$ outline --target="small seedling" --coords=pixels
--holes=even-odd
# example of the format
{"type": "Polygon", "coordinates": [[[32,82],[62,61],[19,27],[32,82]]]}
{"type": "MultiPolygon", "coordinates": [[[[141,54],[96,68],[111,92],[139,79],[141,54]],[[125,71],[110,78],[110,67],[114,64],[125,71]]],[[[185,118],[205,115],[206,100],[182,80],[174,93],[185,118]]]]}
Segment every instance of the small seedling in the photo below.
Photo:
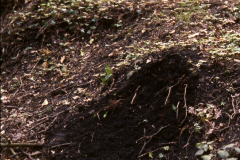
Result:
{"type": "Polygon", "coordinates": [[[103,78],[101,78],[102,83],[107,86],[108,85],[109,85],[112,80],[112,70],[110,66],[110,64],[106,64],[105,70],[106,76],[103,78]]]}
{"type": "Polygon", "coordinates": [[[198,123],[194,123],[194,125],[196,132],[200,132],[201,128],[202,128],[198,123]]]}
{"type": "Polygon", "coordinates": [[[106,112],[103,116],[103,118],[106,118],[107,117],[107,113],[109,112],[106,112]]]}

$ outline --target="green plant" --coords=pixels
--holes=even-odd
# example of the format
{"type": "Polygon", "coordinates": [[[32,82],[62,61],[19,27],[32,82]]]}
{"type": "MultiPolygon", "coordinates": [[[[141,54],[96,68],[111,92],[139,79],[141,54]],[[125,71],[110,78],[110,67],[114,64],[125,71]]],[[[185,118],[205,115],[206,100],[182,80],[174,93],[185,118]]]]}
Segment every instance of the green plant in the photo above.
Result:
{"type": "Polygon", "coordinates": [[[237,158],[231,157],[235,154],[233,153],[238,154],[240,153],[240,148],[235,145],[237,144],[232,143],[230,144],[229,144],[225,146],[224,146],[217,152],[218,154],[221,158],[226,158],[233,160],[237,160],[237,158]],[[229,157],[230,157],[232,158],[227,158],[229,157]]]}
{"type": "Polygon", "coordinates": [[[110,66],[110,64],[106,63],[105,70],[105,77],[103,78],[101,78],[102,84],[107,86],[108,85],[111,83],[112,79],[112,70],[110,66]]]}
{"type": "Polygon", "coordinates": [[[196,132],[200,132],[201,128],[202,128],[198,123],[194,123],[194,125],[196,132]]]}
{"type": "Polygon", "coordinates": [[[240,154],[240,148],[235,145],[237,144],[232,143],[222,147],[218,150],[214,150],[213,147],[213,142],[215,141],[208,142],[205,141],[201,142],[196,144],[196,145],[199,150],[195,153],[195,156],[202,156],[200,157],[204,160],[209,160],[213,157],[217,157],[216,156],[214,153],[217,151],[218,156],[223,159],[232,160],[237,160],[237,158],[234,158],[235,155],[240,154]],[[208,150],[213,152],[212,153],[207,155],[203,155],[204,153],[208,151],[208,150]],[[232,158],[229,158],[230,157],[232,158]]]}
{"type": "Polygon", "coordinates": [[[210,158],[213,157],[213,154],[205,155],[203,155],[205,151],[206,152],[209,150],[213,150],[213,145],[212,145],[214,141],[209,141],[211,142],[202,141],[204,142],[197,143],[196,145],[199,150],[195,153],[195,156],[202,156],[200,157],[204,160],[210,159],[208,160],[212,159],[210,158]]]}

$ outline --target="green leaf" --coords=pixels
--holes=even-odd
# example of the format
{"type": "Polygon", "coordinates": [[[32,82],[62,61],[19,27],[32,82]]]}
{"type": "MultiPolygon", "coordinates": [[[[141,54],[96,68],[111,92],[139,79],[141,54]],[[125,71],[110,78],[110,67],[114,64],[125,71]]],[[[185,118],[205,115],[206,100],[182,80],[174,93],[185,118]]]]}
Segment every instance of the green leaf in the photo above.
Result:
{"type": "Polygon", "coordinates": [[[153,153],[151,152],[149,152],[149,157],[152,158],[153,158],[153,153]]]}
{"type": "Polygon", "coordinates": [[[221,102],[221,104],[223,107],[226,103],[227,102],[221,102]]]}
{"type": "Polygon", "coordinates": [[[209,150],[208,149],[208,145],[206,144],[201,144],[203,145],[199,146],[201,150],[202,149],[205,151],[209,150]]]}
{"type": "Polygon", "coordinates": [[[160,159],[164,157],[164,156],[161,152],[158,157],[160,158],[160,159]]]}
{"type": "Polygon", "coordinates": [[[229,144],[223,147],[223,149],[232,148],[236,145],[234,143],[230,143],[232,144],[229,144]]]}
{"type": "Polygon", "coordinates": [[[234,148],[236,152],[240,153],[240,148],[236,147],[234,148]]]}
{"type": "Polygon", "coordinates": [[[104,79],[106,82],[109,81],[109,80],[112,76],[112,74],[108,74],[104,79]]]}
{"type": "Polygon", "coordinates": [[[165,151],[169,150],[169,146],[165,146],[164,148],[163,146],[164,150],[167,150],[165,151]]]}
{"type": "Polygon", "coordinates": [[[211,154],[209,155],[204,155],[200,157],[204,160],[211,160],[212,156],[211,154]]]}
{"type": "Polygon", "coordinates": [[[109,112],[106,112],[103,116],[103,118],[106,118],[107,117],[107,113],[109,112]]]}
{"type": "Polygon", "coordinates": [[[204,150],[200,149],[202,150],[198,150],[195,154],[195,156],[202,155],[204,152],[204,150]]]}
{"type": "Polygon", "coordinates": [[[229,154],[226,150],[220,150],[219,152],[218,150],[218,155],[222,158],[226,158],[230,155],[229,154]]]}

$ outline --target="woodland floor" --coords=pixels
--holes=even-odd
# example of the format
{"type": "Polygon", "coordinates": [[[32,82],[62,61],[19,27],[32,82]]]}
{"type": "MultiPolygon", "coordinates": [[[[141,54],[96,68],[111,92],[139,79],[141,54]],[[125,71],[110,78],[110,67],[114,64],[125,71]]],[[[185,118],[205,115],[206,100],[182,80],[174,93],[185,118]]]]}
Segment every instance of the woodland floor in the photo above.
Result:
{"type": "MultiPolygon", "coordinates": [[[[99,21],[96,29],[100,35],[84,35],[80,32],[73,32],[67,29],[67,25],[59,21],[54,26],[46,27],[40,34],[41,28],[26,29],[17,35],[7,34],[14,29],[5,26],[12,22],[5,18],[12,14],[13,7],[19,12],[26,9],[28,5],[39,5],[42,1],[32,1],[27,4],[1,4],[5,9],[1,13],[1,38],[2,42],[1,71],[1,144],[20,143],[19,146],[11,146],[17,156],[7,147],[1,147],[2,159],[57,159],[121,160],[134,159],[201,159],[201,156],[194,156],[198,149],[195,144],[205,141],[212,141],[213,150],[207,149],[204,155],[213,154],[212,159],[220,159],[217,153],[223,146],[234,143],[235,147],[240,146],[240,94],[240,53],[229,56],[213,55],[208,51],[218,45],[201,43],[197,44],[188,42],[190,35],[198,33],[198,40],[203,39],[210,36],[211,29],[214,30],[215,41],[219,41],[225,34],[218,30],[235,31],[236,35],[240,33],[240,17],[233,19],[234,23],[225,23],[213,21],[212,28],[209,28],[210,23],[200,25],[201,15],[191,14],[189,22],[198,23],[194,27],[180,19],[170,20],[174,15],[172,7],[180,6],[179,2],[150,3],[141,8],[141,14],[128,12],[120,8],[108,13],[113,15],[113,21],[99,21]],[[147,17],[155,11],[166,9],[165,14],[169,20],[149,21],[141,17],[147,17]],[[111,65],[112,77],[105,85],[100,81],[107,65],[111,65]],[[167,43],[159,49],[141,50],[136,49],[149,47],[153,41],[167,43]],[[120,31],[114,27],[114,22],[122,18],[123,29],[120,31]],[[64,43],[74,48],[69,52],[59,43],[64,43]],[[169,41],[187,42],[180,45],[173,45],[169,41]],[[27,147],[23,144],[39,144],[39,146],[27,147]],[[199,31],[206,28],[206,32],[199,31]],[[94,42],[89,42],[94,37],[94,42]],[[170,9],[165,8],[170,5],[170,9]],[[220,29],[216,26],[221,25],[220,29]]],[[[222,14],[234,7],[239,8],[240,4],[232,2],[226,3],[222,1],[205,2],[201,4],[209,4],[208,15],[219,13],[223,19],[228,14],[222,14]]],[[[231,150],[231,157],[240,158],[239,152],[231,150]]],[[[25,25],[35,24],[35,20],[29,20],[25,25]]],[[[239,40],[233,42],[239,47],[239,40]]]]}

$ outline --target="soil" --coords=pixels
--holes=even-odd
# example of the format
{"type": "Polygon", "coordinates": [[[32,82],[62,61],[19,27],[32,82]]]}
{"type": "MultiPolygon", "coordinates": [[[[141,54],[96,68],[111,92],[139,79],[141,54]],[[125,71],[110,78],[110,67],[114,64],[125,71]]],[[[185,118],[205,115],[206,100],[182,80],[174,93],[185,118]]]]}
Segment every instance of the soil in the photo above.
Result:
{"type": "MultiPolygon", "coordinates": [[[[193,73],[189,70],[192,66],[184,57],[187,55],[191,57],[200,58],[195,56],[198,51],[185,50],[181,51],[175,49],[161,53],[152,55],[152,62],[141,66],[142,70],[133,75],[123,83],[117,84],[115,89],[100,100],[95,102],[91,102],[91,105],[85,106],[79,106],[79,114],[68,114],[59,119],[58,124],[50,130],[46,138],[46,142],[51,146],[59,143],[72,142],[72,146],[56,148],[55,153],[63,152],[63,154],[57,155],[48,154],[48,159],[135,159],[138,157],[141,159],[149,159],[147,152],[154,151],[154,155],[164,154],[166,159],[185,159],[185,157],[194,157],[197,150],[195,142],[200,140],[203,134],[199,133],[195,133],[191,136],[191,130],[188,128],[182,132],[182,128],[192,125],[198,119],[194,116],[189,114],[185,120],[186,112],[184,98],[185,97],[187,106],[193,106],[196,104],[205,104],[210,101],[213,104],[219,104],[222,100],[230,98],[230,94],[226,93],[224,88],[220,91],[214,82],[209,82],[210,77],[219,75],[226,76],[222,71],[226,70],[226,66],[215,62],[205,65],[199,72],[193,73]],[[172,109],[172,105],[177,106],[178,102],[178,117],[176,117],[176,110],[172,109]],[[168,145],[170,152],[163,147],[168,145]],[[170,94],[168,88],[172,87],[170,94]],[[204,74],[209,71],[208,75],[204,74]]],[[[231,73],[226,73],[230,77],[234,78],[239,76],[240,72],[237,66],[233,66],[229,63],[230,66],[236,70],[231,73]]],[[[218,124],[226,120],[224,116],[218,120],[218,124]]],[[[211,140],[217,137],[212,135],[211,140]]],[[[122,74],[116,76],[117,80],[122,74]]],[[[225,83],[230,80],[226,79],[225,83]]]]}
{"type": "MultiPolygon", "coordinates": [[[[186,98],[189,106],[196,103],[196,99],[198,75],[191,74],[189,70],[190,64],[183,58],[184,54],[196,54],[191,51],[183,51],[179,53],[175,51],[169,51],[166,53],[154,54],[154,62],[142,66],[142,70],[135,74],[123,84],[118,84],[117,89],[107,95],[91,107],[89,106],[79,106],[80,113],[73,116],[68,116],[61,120],[58,125],[51,130],[48,139],[49,144],[57,142],[52,141],[56,135],[64,133],[64,137],[60,139],[65,139],[70,142],[78,142],[71,146],[66,148],[67,154],[62,154],[61,158],[84,159],[136,159],[145,141],[150,140],[149,136],[154,135],[151,140],[144,148],[142,153],[148,152],[154,149],[160,148],[155,154],[166,153],[162,146],[169,146],[172,152],[165,155],[171,159],[178,158],[175,154],[186,144],[190,135],[187,131],[180,135],[181,127],[190,122],[192,118],[190,116],[187,121],[181,124],[185,117],[184,100],[184,91],[187,83],[188,84],[186,98]],[[171,92],[166,105],[164,105],[168,92],[168,87],[174,86],[171,92]],[[180,102],[178,110],[178,118],[176,118],[176,111],[172,110],[172,105],[176,105],[180,102]],[[167,127],[157,133],[163,126],[167,127]],[[107,114],[105,118],[103,116],[107,114]]],[[[189,154],[193,156],[196,150],[190,150],[189,154]]],[[[193,143],[186,148],[194,148],[193,143]]],[[[182,158],[183,158],[186,150],[182,150],[182,158]]],[[[194,138],[189,142],[195,142],[194,138]]],[[[62,149],[60,148],[55,151],[58,152],[62,149]]],[[[48,158],[55,158],[53,156],[48,158]]],[[[62,143],[65,141],[59,141],[62,143]]]]}
{"type": "MultiPolygon", "coordinates": [[[[113,71],[113,76],[108,85],[103,85],[101,80],[97,74],[104,71],[104,63],[116,64],[119,60],[119,56],[109,56],[114,47],[104,47],[109,35],[104,33],[117,33],[115,29],[103,30],[99,27],[106,39],[100,37],[88,50],[94,53],[85,58],[75,54],[68,55],[64,63],[71,65],[69,76],[61,75],[59,70],[49,71],[41,68],[45,61],[53,60],[56,64],[65,54],[61,53],[62,48],[54,48],[55,52],[39,60],[35,59],[38,54],[16,51],[20,48],[26,48],[30,43],[40,49],[43,36],[32,41],[27,40],[28,36],[37,35],[38,31],[34,31],[22,37],[25,41],[19,44],[15,38],[11,36],[11,40],[16,44],[4,44],[5,51],[2,56],[2,71],[6,73],[1,75],[1,89],[6,91],[1,94],[5,97],[1,99],[2,135],[7,141],[16,142],[41,143],[43,147],[28,147],[23,149],[19,147],[13,147],[20,159],[35,158],[53,160],[69,159],[94,160],[158,159],[162,155],[162,159],[202,159],[194,154],[198,151],[196,143],[204,141],[214,141],[214,147],[218,148],[229,143],[240,143],[239,137],[240,133],[239,126],[240,119],[238,110],[240,86],[240,64],[233,59],[221,58],[211,58],[208,52],[204,51],[199,47],[195,48],[178,46],[151,53],[126,67],[113,71]],[[203,116],[198,115],[198,109],[207,108],[214,105],[213,109],[206,110],[203,116]],[[25,74],[36,74],[32,70],[44,72],[32,79],[25,74]],[[200,60],[207,60],[200,67],[194,65],[200,60]],[[18,83],[14,81],[13,77],[21,77],[18,83]],[[201,127],[198,131],[195,127],[196,123],[201,127]],[[142,68],[133,70],[134,65],[142,68]],[[48,99],[48,104],[44,104],[44,99],[48,99]],[[37,154],[39,150],[42,154],[37,154]]],[[[121,33],[115,41],[120,46],[127,46],[134,43],[130,40],[124,40],[125,33],[121,33]]],[[[14,156],[8,149],[1,147],[2,159],[14,159],[14,156]]],[[[139,20],[139,16],[133,15],[128,19],[129,14],[126,14],[125,19],[127,26],[139,20]]],[[[147,31],[146,34],[136,33],[136,39],[147,39],[151,34],[147,31]]],[[[84,41],[79,42],[77,36],[77,40],[72,42],[78,47],[84,44],[84,41]]],[[[163,37],[157,37],[164,41],[168,40],[167,35],[158,33],[163,37]]],[[[6,11],[0,14],[6,14],[10,12],[6,7],[6,11]]],[[[235,157],[240,158],[238,153],[233,152],[235,157]]],[[[101,22],[102,28],[106,28],[105,23],[101,22]]],[[[153,29],[158,25],[148,26],[153,29]]],[[[46,44],[52,39],[46,39],[46,44]]],[[[49,30],[46,35],[53,31],[49,30]]]]}

